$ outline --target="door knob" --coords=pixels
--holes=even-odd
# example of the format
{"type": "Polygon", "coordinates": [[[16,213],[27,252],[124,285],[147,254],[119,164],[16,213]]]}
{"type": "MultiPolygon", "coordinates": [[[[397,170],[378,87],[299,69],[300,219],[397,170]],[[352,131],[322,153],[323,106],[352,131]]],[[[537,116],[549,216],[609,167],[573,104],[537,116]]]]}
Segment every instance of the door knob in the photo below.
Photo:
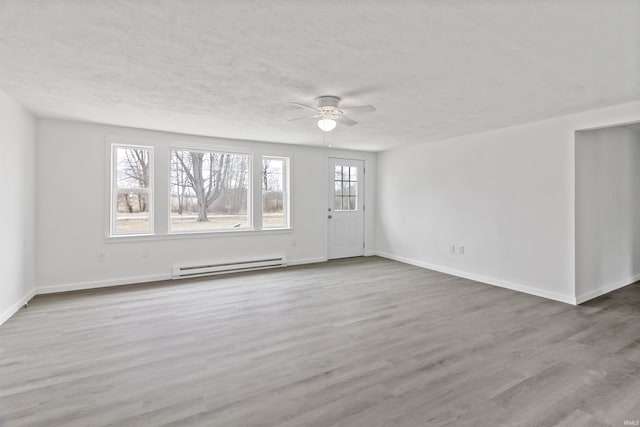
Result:
{"type": "Polygon", "coordinates": [[[332,219],[332,215],[328,215],[328,218],[331,219],[332,219]]]}

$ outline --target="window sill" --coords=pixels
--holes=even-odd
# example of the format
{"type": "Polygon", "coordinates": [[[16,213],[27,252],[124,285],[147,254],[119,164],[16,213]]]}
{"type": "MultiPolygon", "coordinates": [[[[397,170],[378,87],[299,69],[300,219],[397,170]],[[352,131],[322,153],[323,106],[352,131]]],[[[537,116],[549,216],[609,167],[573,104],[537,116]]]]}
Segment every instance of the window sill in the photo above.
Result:
{"type": "Polygon", "coordinates": [[[278,235],[276,234],[289,234],[293,232],[293,228],[275,228],[271,229],[251,230],[239,230],[235,231],[229,230],[192,232],[186,233],[175,233],[147,235],[132,235],[110,236],[105,237],[105,243],[145,242],[152,241],[172,240],[195,239],[218,237],[245,236],[278,235]]]}

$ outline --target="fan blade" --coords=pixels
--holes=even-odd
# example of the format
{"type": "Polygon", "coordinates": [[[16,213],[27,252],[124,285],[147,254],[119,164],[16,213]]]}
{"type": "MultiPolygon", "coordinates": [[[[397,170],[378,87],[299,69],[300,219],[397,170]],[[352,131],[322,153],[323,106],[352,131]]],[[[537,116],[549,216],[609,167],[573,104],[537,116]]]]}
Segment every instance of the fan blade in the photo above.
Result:
{"type": "Polygon", "coordinates": [[[306,116],[290,119],[287,120],[289,121],[293,121],[312,118],[322,117],[322,114],[317,114],[315,115],[310,116],[306,116]]]}
{"type": "Polygon", "coordinates": [[[335,117],[335,120],[339,122],[348,126],[352,126],[356,124],[357,124],[357,122],[343,115],[339,115],[335,117]]]}
{"type": "Polygon", "coordinates": [[[363,105],[365,106],[347,107],[340,107],[340,110],[350,113],[368,112],[372,112],[377,111],[375,107],[371,105],[363,105]]]}
{"type": "Polygon", "coordinates": [[[288,102],[289,104],[303,108],[312,110],[317,111],[319,111],[314,107],[313,107],[298,103],[294,102],[288,102]]]}

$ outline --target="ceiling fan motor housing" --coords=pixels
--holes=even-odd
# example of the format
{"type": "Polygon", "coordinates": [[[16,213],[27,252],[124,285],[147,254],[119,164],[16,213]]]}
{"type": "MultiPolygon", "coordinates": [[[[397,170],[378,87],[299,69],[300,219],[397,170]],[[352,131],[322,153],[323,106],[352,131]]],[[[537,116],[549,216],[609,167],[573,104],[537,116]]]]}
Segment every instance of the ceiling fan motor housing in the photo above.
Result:
{"type": "Polygon", "coordinates": [[[316,108],[327,111],[336,110],[338,109],[340,98],[335,96],[321,96],[316,98],[316,108]]]}

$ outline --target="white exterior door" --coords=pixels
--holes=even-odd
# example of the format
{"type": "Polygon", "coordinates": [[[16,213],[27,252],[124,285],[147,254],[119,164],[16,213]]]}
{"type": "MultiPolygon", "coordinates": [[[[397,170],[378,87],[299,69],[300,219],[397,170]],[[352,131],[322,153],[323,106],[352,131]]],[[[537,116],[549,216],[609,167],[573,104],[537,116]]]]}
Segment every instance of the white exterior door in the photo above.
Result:
{"type": "Polygon", "coordinates": [[[329,195],[327,214],[328,228],[328,259],[360,256],[364,256],[364,161],[333,158],[329,158],[329,169],[328,173],[329,195]]]}

